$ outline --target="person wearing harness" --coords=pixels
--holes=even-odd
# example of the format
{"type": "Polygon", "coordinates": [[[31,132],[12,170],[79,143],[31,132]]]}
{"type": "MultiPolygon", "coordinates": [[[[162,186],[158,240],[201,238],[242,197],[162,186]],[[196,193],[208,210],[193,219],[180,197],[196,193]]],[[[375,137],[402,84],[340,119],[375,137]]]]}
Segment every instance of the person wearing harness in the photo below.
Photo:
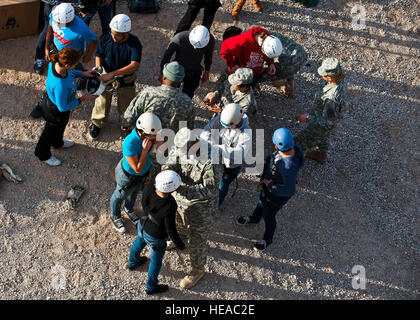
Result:
{"type": "Polygon", "coordinates": [[[150,112],[146,112],[139,117],[136,123],[136,128],[124,139],[122,147],[123,157],[116,167],[115,172],[116,188],[110,200],[111,218],[114,227],[118,232],[122,233],[126,231],[121,216],[121,206],[124,201],[124,210],[134,224],[137,222],[138,218],[134,211],[134,205],[138,194],[143,188],[150,168],[151,162],[149,152],[155,140],[158,133],[162,128],[160,120],[157,116],[150,112]]]}
{"type": "Polygon", "coordinates": [[[265,232],[262,240],[254,244],[254,250],[264,251],[272,242],[276,227],[276,214],[290,199],[296,193],[296,180],[299,169],[304,165],[304,157],[302,151],[294,141],[291,133],[288,129],[280,128],[274,132],[272,140],[276,150],[266,158],[265,161],[261,184],[261,189],[258,203],[251,216],[240,216],[236,221],[238,225],[258,224],[263,217],[265,224],[265,232]]]}
{"type": "Polygon", "coordinates": [[[97,139],[101,130],[107,123],[112,101],[112,93],[109,91],[113,88],[117,88],[118,105],[118,112],[120,116],[124,113],[131,101],[135,95],[135,89],[136,73],[140,66],[142,51],[142,46],[140,41],[137,37],[130,33],[131,29],[131,20],[126,14],[119,14],[112,18],[110,25],[111,31],[101,36],[97,48],[95,61],[96,69],[102,73],[100,78],[103,82],[108,84],[106,89],[95,102],[91,117],[91,124],[89,128],[89,138],[93,140],[97,139]]]}
{"type": "Polygon", "coordinates": [[[171,193],[178,190],[181,183],[181,178],[177,173],[171,170],[161,171],[156,177],[154,187],[152,184],[146,187],[143,194],[142,202],[143,212],[137,224],[138,230],[138,235],[130,250],[128,269],[132,271],[136,269],[147,261],[147,257],[139,255],[146,245],[150,246],[151,250],[146,293],[150,295],[164,292],[168,290],[168,286],[163,284],[158,284],[158,277],[165,252],[168,235],[179,250],[184,250],[185,245],[178,234],[175,220],[177,208],[177,204],[171,193]]]}
{"type": "Polygon", "coordinates": [[[222,154],[224,172],[219,184],[219,207],[222,203],[228,193],[230,184],[235,180],[241,171],[243,162],[250,148],[251,142],[251,137],[248,116],[243,111],[241,106],[235,103],[231,103],[226,106],[221,113],[214,118],[204,127],[204,131],[200,136],[201,139],[209,143],[214,149],[218,149],[222,154]],[[212,130],[218,130],[219,136],[217,137],[212,135],[212,130]],[[219,137],[221,136],[222,144],[219,144],[219,137]]]}
{"type": "MultiPolygon", "coordinates": [[[[199,280],[205,275],[205,267],[207,259],[207,241],[214,224],[218,211],[217,205],[218,201],[217,185],[220,180],[222,173],[221,165],[212,163],[210,153],[197,155],[197,152],[194,152],[201,143],[196,141],[196,137],[192,130],[184,127],[177,132],[174,139],[175,148],[171,149],[169,158],[166,164],[162,166],[162,169],[170,169],[179,173],[183,182],[178,193],[173,194],[178,206],[176,218],[177,227],[182,239],[189,239],[189,252],[191,267],[190,273],[181,280],[180,285],[181,289],[189,289],[196,285],[199,280]]],[[[207,142],[202,144],[209,149],[207,142]]],[[[168,251],[173,246],[168,244],[168,251]]]]}
{"type": "Polygon", "coordinates": [[[347,85],[345,80],[345,76],[339,62],[336,58],[326,58],[318,69],[319,74],[326,82],[320,86],[320,88],[315,97],[313,105],[313,110],[308,114],[301,114],[297,117],[299,122],[307,122],[308,126],[298,134],[296,138],[305,153],[305,157],[316,161],[322,164],[326,162],[327,158],[327,153],[329,145],[329,136],[333,133],[345,110],[346,103],[347,85]]]}
{"type": "Polygon", "coordinates": [[[249,68],[239,68],[224,81],[220,81],[216,82],[215,90],[208,93],[203,101],[215,115],[221,112],[225,106],[231,103],[236,103],[240,105],[244,113],[249,117],[253,117],[256,112],[256,102],[252,87],[251,86],[253,79],[253,71],[249,68]]]}
{"type": "MultiPolygon", "coordinates": [[[[82,58],[82,63],[88,63],[91,59],[97,44],[97,40],[96,36],[83,21],[82,19],[75,15],[73,6],[69,3],[61,3],[53,9],[49,16],[49,24],[47,28],[45,45],[44,50],[46,61],[50,61],[50,48],[53,43],[53,48],[52,52],[56,53],[66,47],[70,47],[79,51],[83,54],[87,43],[88,48],[82,58]]],[[[38,118],[42,116],[42,112],[38,105],[30,113],[31,118],[38,118]]],[[[76,84],[79,90],[84,87],[84,81],[79,80],[76,84]]],[[[79,62],[76,66],[75,69],[84,71],[83,65],[79,62]]]]}
{"type": "Polygon", "coordinates": [[[192,99],[195,91],[200,84],[200,77],[202,83],[208,82],[212,60],[212,56],[215,43],[215,38],[210,34],[208,29],[204,25],[200,25],[189,31],[184,31],[174,36],[171,40],[161,60],[161,75],[166,63],[170,62],[173,55],[175,53],[174,61],[176,61],[184,67],[185,72],[185,76],[183,80],[183,86],[182,91],[188,95],[192,99]],[[203,71],[202,60],[204,60],[204,73],[203,71]]]}
{"type": "Polygon", "coordinates": [[[75,98],[77,89],[74,83],[74,77],[94,77],[93,71],[82,71],[74,69],[81,57],[80,51],[73,49],[69,47],[65,47],[56,54],[52,55],[48,70],[48,74],[46,84],[46,89],[43,93],[41,100],[38,104],[42,115],[46,121],[44,129],[39,139],[35,149],[35,155],[42,161],[51,166],[57,166],[61,164],[60,160],[51,155],[51,147],[56,149],[61,148],[68,148],[73,146],[74,142],[70,140],[63,140],[63,135],[69,119],[70,111],[85,101],[96,99],[98,97],[87,93],[79,98],[75,98]]]}

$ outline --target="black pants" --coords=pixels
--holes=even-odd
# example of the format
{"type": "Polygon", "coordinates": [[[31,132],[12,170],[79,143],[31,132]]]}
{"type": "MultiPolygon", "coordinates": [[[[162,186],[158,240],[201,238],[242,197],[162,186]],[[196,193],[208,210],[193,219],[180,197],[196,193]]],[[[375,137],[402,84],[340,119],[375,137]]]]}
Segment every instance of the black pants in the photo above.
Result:
{"type": "Polygon", "coordinates": [[[182,91],[186,94],[192,99],[194,95],[195,91],[198,87],[200,83],[201,75],[201,70],[199,71],[185,71],[185,74],[183,82],[183,87],[182,91]]]}
{"type": "Polygon", "coordinates": [[[192,24],[196,18],[201,8],[204,8],[204,12],[202,24],[210,30],[217,10],[221,4],[218,2],[210,4],[206,4],[202,1],[195,4],[189,4],[186,12],[180,21],[178,25],[177,29],[175,33],[176,34],[183,31],[189,30],[192,24]]]}
{"type": "Polygon", "coordinates": [[[63,138],[64,131],[69,120],[70,111],[65,112],[58,112],[59,116],[56,122],[46,122],[44,129],[40,137],[35,149],[35,155],[42,161],[48,160],[51,156],[51,147],[57,149],[63,146],[64,143],[63,138]]]}

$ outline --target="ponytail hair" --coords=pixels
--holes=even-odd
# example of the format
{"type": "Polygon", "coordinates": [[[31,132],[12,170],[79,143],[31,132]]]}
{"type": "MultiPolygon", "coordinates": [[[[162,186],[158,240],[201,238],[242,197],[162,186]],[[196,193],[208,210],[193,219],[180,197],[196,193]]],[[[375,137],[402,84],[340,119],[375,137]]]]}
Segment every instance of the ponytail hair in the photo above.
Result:
{"type": "Polygon", "coordinates": [[[77,63],[80,59],[82,55],[82,52],[78,50],[74,49],[70,47],[65,47],[58,52],[58,53],[51,55],[50,60],[51,62],[56,63],[58,62],[60,66],[69,65],[73,65],[77,63]]]}

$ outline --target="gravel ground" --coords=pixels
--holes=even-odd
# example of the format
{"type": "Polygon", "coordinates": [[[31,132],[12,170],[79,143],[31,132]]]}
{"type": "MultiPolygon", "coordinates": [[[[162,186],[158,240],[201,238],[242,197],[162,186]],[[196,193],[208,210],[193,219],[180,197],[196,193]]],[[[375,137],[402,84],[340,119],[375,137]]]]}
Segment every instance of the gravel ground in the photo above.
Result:
{"type": "MultiPolygon", "coordinates": [[[[257,201],[256,178],[242,174],[239,179],[239,189],[235,197],[227,200],[210,237],[207,275],[191,290],[183,291],[177,286],[187,271],[188,253],[167,252],[159,280],[170,285],[170,290],[162,296],[149,297],[144,292],[148,266],[136,272],[128,272],[125,267],[136,230],[127,219],[128,232],[122,235],[114,231],[109,221],[109,200],[114,188],[108,173],[120,159],[122,139],[118,127],[116,110],[112,111],[110,122],[96,142],[88,141],[87,135],[92,103],[73,111],[65,136],[78,144],[68,151],[53,151],[63,162],[62,166],[53,168],[39,162],[32,152],[43,128],[43,121],[29,119],[28,115],[45,86],[45,77],[33,73],[32,65],[37,36],[0,41],[0,161],[10,164],[26,181],[17,185],[1,180],[0,188],[0,299],[336,299],[419,299],[419,151],[419,2],[414,0],[364,1],[320,0],[316,8],[305,8],[288,0],[262,1],[263,13],[255,13],[249,0],[240,15],[239,27],[258,25],[283,33],[301,43],[309,53],[309,62],[296,77],[295,98],[286,99],[270,86],[264,84],[258,102],[260,109],[254,128],[265,128],[265,152],[271,151],[271,134],[278,127],[288,127],[295,135],[304,127],[295,121],[296,114],[308,111],[320,80],[315,71],[324,57],[339,57],[347,76],[349,92],[349,108],[332,139],[327,164],[322,166],[311,161],[301,170],[297,193],[277,216],[278,224],[274,242],[265,253],[252,251],[252,243],[262,236],[264,225],[241,227],[234,224],[234,217],[252,211],[257,201]],[[82,184],[87,190],[75,211],[68,210],[62,201],[73,184],[82,184]],[[351,9],[357,3],[366,8],[366,29],[353,31],[351,9]],[[352,285],[352,268],[356,265],[365,266],[367,281],[366,290],[353,290],[352,285]],[[57,281],[58,274],[63,274],[64,282],[57,281]]],[[[186,1],[166,1],[157,15],[133,15],[133,32],[142,40],[144,51],[137,86],[156,85],[161,56],[185,8],[186,1]]],[[[222,70],[223,64],[218,54],[223,31],[231,22],[230,13],[235,0],[223,0],[212,29],[217,41],[211,80],[222,70]]],[[[197,113],[196,125],[201,127],[210,115],[199,101],[212,85],[208,84],[198,90],[195,100],[197,113]]],[[[128,13],[126,1],[118,1],[117,13],[128,13]]],[[[96,15],[91,28],[100,35],[99,19],[96,15]]]]}

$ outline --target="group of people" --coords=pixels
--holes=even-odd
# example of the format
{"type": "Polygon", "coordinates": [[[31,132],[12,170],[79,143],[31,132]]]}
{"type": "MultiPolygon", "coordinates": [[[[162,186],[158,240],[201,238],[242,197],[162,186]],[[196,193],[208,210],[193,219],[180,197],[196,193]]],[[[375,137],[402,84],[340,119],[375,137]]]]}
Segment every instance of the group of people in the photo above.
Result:
{"type": "MultiPolygon", "coordinates": [[[[122,209],[137,227],[138,235],[130,250],[128,269],[134,270],[149,260],[141,253],[147,244],[151,249],[146,294],[156,294],[168,290],[168,286],[157,282],[164,255],[167,250],[188,248],[191,267],[189,274],[180,282],[180,287],[186,289],[193,287],[205,274],[207,242],[220,207],[228,194],[230,185],[242,171],[251,143],[251,129],[258,110],[256,98],[261,89],[258,83],[269,80],[287,97],[293,96],[294,76],[306,62],[307,54],[304,48],[291,39],[260,27],[254,27],[244,32],[236,27],[230,27],[224,32],[220,55],[226,62],[226,69],[222,71],[214,87],[203,100],[213,115],[198,134],[194,125],[195,114],[192,99],[198,86],[209,79],[215,40],[208,27],[199,25],[190,30],[178,30],[164,52],[160,67],[160,87],[148,86],[136,94],[135,89],[136,73],[140,67],[142,52],[142,43],[131,31],[131,18],[123,13],[110,18],[108,31],[102,24],[103,33],[98,41],[86,23],[76,15],[71,4],[63,2],[50,10],[45,41],[45,59],[49,62],[46,89],[31,116],[43,116],[47,122],[35,149],[35,156],[50,166],[58,166],[62,162],[51,154],[51,148],[68,148],[74,145],[74,141],[62,139],[71,111],[85,101],[95,100],[88,134],[91,139],[96,139],[108,120],[113,93],[117,95],[121,129],[128,134],[122,143],[122,157],[115,169],[116,188],[110,199],[110,216],[113,227],[121,233],[126,231],[121,214],[122,209]],[[139,218],[134,209],[138,193],[142,193],[142,210],[139,218]],[[95,68],[86,71],[80,61],[87,63],[95,54],[95,68]],[[161,135],[165,128],[177,133],[165,141],[161,135]],[[167,156],[162,163],[163,147],[169,142],[167,156]],[[89,88],[82,96],[76,98],[77,89],[89,88]],[[84,83],[75,79],[85,79],[84,83]],[[216,152],[218,161],[213,157],[216,152]]],[[[295,139],[289,129],[279,127],[272,136],[273,152],[265,158],[259,189],[259,200],[252,214],[236,218],[237,225],[257,224],[264,218],[265,232],[262,239],[253,245],[254,250],[263,251],[273,242],[276,226],[276,215],[295,193],[298,171],[304,165],[305,157],[324,163],[328,146],[328,140],[344,110],[346,86],[342,69],[336,58],[326,58],[317,71],[326,82],[315,97],[314,108],[310,113],[299,115],[298,120],[309,124],[295,139]]]]}

